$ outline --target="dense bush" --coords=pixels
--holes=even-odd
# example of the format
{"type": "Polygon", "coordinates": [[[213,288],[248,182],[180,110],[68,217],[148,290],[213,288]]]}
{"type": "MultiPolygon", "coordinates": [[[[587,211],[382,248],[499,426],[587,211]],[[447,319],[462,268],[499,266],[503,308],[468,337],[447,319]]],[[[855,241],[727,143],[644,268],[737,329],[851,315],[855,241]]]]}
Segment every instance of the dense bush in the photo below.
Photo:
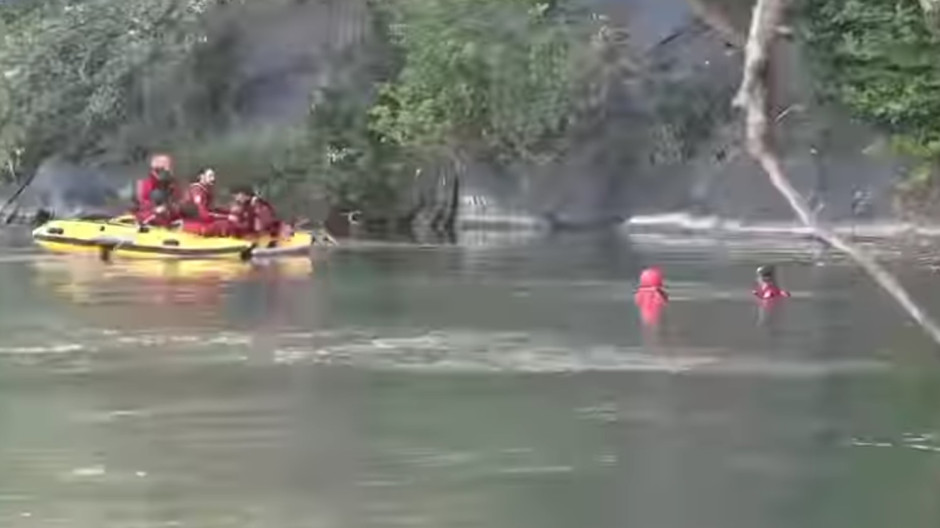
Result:
{"type": "Polygon", "coordinates": [[[894,132],[914,136],[929,142],[940,138],[940,45],[925,24],[924,14],[917,0],[901,0],[888,2],[881,0],[826,0],[805,2],[804,23],[807,48],[816,68],[818,85],[824,95],[845,104],[860,116],[894,132]]]}
{"type": "Polygon", "coordinates": [[[376,47],[385,49],[384,68],[359,68],[372,74],[353,76],[358,81],[324,92],[311,112],[305,151],[293,157],[303,168],[279,171],[273,187],[292,188],[297,180],[318,180],[334,202],[344,207],[367,210],[389,216],[402,213],[402,194],[412,192],[417,174],[460,164],[465,158],[482,157],[510,162],[543,161],[562,151],[567,132],[578,117],[598,101],[607,73],[602,53],[610,46],[602,24],[588,13],[566,12],[559,7],[530,0],[376,0],[371,3],[380,41],[376,47]],[[375,87],[356,90],[353,83],[375,87]]]}
{"type": "Polygon", "coordinates": [[[578,101],[586,96],[587,83],[594,79],[591,68],[596,65],[592,36],[596,28],[585,13],[565,12],[561,7],[533,0],[383,0],[379,5],[390,16],[392,40],[403,56],[403,67],[396,77],[384,86],[377,104],[372,110],[373,129],[399,144],[417,147],[483,151],[508,157],[529,159],[551,150],[551,140],[563,132],[576,114],[578,101]]]}
{"type": "Polygon", "coordinates": [[[221,84],[211,82],[206,57],[223,50],[209,48],[204,15],[222,0],[48,0],[28,6],[3,8],[5,29],[0,54],[0,68],[5,80],[5,119],[0,125],[0,156],[7,158],[20,148],[27,169],[50,154],[80,159],[103,155],[122,158],[138,156],[161,140],[170,141],[176,133],[193,130],[193,123],[206,123],[205,114],[215,109],[221,84]],[[147,138],[139,131],[148,130],[147,138]]]}
{"type": "Polygon", "coordinates": [[[565,8],[560,1],[514,0],[367,0],[373,27],[368,45],[349,60],[336,62],[333,87],[311,95],[311,109],[306,124],[263,131],[233,131],[229,118],[233,97],[230,74],[237,62],[230,37],[219,22],[234,0],[45,0],[0,5],[0,80],[0,167],[16,162],[26,172],[52,154],[81,161],[135,162],[156,148],[174,150],[187,170],[203,164],[216,165],[234,179],[251,178],[275,196],[301,202],[320,192],[337,205],[394,215],[418,173],[476,156],[513,162],[541,161],[563,152],[566,136],[581,115],[602,102],[609,62],[604,62],[615,35],[596,15],[565,8]]]}
{"type": "Polygon", "coordinates": [[[805,0],[802,6],[801,23],[806,52],[814,68],[817,87],[823,99],[844,105],[858,118],[878,126],[891,135],[889,143],[893,152],[919,160],[899,189],[902,207],[923,209],[932,194],[924,190],[937,184],[937,168],[940,161],[940,44],[933,30],[932,17],[917,0],[805,0]]]}

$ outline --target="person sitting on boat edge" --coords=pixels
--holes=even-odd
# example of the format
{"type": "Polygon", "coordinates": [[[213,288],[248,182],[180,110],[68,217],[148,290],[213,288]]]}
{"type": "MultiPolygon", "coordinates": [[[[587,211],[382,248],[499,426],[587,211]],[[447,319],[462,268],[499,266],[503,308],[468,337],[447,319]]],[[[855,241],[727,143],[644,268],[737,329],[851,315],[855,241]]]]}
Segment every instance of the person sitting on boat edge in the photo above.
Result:
{"type": "Polygon", "coordinates": [[[229,236],[234,231],[228,219],[228,213],[214,208],[214,197],[213,193],[216,177],[214,170],[210,168],[204,168],[199,174],[196,181],[189,186],[183,201],[182,212],[184,217],[182,230],[186,232],[203,236],[229,236]]]}
{"type": "Polygon", "coordinates": [[[167,201],[174,204],[180,199],[179,189],[173,179],[173,161],[171,157],[165,154],[156,154],[150,160],[150,171],[147,177],[137,182],[136,188],[134,210],[135,212],[154,209],[155,205],[151,200],[152,191],[159,189],[163,191],[167,201]]]}
{"type": "Polygon", "coordinates": [[[139,209],[135,214],[136,219],[141,226],[166,227],[172,227],[180,218],[179,210],[169,199],[169,194],[165,189],[153,189],[148,195],[145,203],[149,205],[139,209]]]}
{"type": "Polygon", "coordinates": [[[236,220],[236,228],[241,236],[251,236],[268,235],[274,237],[287,236],[290,230],[290,226],[278,219],[273,206],[263,199],[249,186],[240,186],[233,189],[234,203],[232,210],[236,220]]]}

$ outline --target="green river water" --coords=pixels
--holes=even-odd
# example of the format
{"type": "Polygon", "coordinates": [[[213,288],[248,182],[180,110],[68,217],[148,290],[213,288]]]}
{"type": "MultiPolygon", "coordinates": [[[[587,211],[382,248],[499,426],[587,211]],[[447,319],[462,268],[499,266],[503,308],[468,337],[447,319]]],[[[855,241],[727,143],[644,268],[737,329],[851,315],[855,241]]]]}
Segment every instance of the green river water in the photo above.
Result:
{"type": "MultiPolygon", "coordinates": [[[[99,261],[46,255],[13,233],[0,236],[0,526],[89,528],[216,527],[773,528],[937,527],[940,523],[940,370],[937,351],[860,272],[838,259],[816,266],[801,244],[593,235],[439,247],[359,243],[276,265],[99,261]],[[665,267],[672,301],[660,332],[641,331],[631,299],[636,272],[652,262],[665,267]],[[761,325],[749,293],[754,267],[773,261],[794,297],[761,325]]],[[[940,275],[886,255],[892,266],[932,312],[940,314],[940,275]]]]}

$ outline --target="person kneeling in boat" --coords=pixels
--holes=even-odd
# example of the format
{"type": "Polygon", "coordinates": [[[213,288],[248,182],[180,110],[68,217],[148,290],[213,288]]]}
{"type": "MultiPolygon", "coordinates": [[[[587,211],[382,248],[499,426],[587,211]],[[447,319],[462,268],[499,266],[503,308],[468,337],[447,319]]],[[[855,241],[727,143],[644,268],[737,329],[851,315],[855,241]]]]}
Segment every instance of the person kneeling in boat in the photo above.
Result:
{"type": "Polygon", "coordinates": [[[251,187],[243,186],[234,189],[234,203],[232,213],[240,236],[257,236],[266,235],[274,237],[289,236],[291,228],[288,224],[279,220],[273,207],[266,201],[257,195],[251,187]]]}
{"type": "Polygon", "coordinates": [[[146,206],[138,209],[135,216],[140,226],[166,227],[172,227],[176,222],[180,220],[180,215],[178,209],[169,199],[168,193],[162,189],[154,189],[147,197],[146,206]]]}
{"type": "Polygon", "coordinates": [[[203,236],[230,236],[235,230],[228,217],[228,213],[215,208],[213,191],[216,179],[214,169],[206,168],[201,171],[196,182],[190,185],[183,202],[183,231],[203,236]]]}
{"type": "Polygon", "coordinates": [[[151,211],[156,207],[151,198],[154,191],[159,190],[163,193],[168,205],[175,205],[180,197],[178,188],[172,177],[173,162],[170,156],[163,154],[157,154],[151,158],[149,175],[137,183],[135,195],[135,205],[134,212],[151,211]]]}

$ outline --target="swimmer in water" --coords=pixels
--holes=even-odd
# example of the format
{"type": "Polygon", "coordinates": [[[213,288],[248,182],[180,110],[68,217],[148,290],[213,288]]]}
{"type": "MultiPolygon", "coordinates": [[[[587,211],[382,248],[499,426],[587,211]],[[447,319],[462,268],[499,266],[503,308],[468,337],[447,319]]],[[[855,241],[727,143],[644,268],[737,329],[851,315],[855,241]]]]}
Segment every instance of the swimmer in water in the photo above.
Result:
{"type": "Polygon", "coordinates": [[[782,289],[777,285],[775,275],[775,270],[773,266],[769,265],[761,266],[757,269],[757,284],[753,292],[756,297],[763,301],[768,301],[781,298],[790,297],[790,293],[782,289]]]}
{"type": "Polygon", "coordinates": [[[656,267],[652,267],[643,270],[639,279],[639,285],[634,297],[635,303],[640,312],[641,318],[644,324],[651,326],[658,324],[662,310],[668,302],[668,296],[664,289],[664,281],[662,271],[656,267]]]}

